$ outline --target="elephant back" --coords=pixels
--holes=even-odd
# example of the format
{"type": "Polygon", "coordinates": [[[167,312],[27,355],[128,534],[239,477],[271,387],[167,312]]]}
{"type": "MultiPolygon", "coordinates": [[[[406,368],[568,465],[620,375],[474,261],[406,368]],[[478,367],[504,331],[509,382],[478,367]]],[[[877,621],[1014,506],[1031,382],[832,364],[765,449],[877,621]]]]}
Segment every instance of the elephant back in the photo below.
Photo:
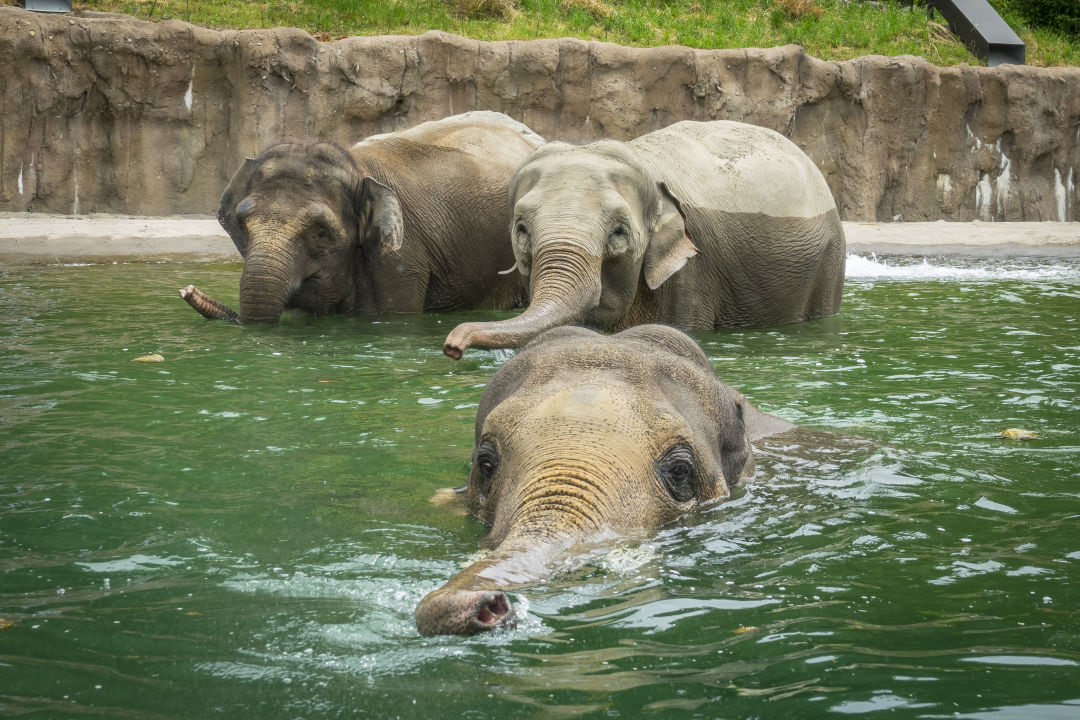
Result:
{"type": "Polygon", "coordinates": [[[684,121],[633,140],[629,144],[652,173],[665,182],[684,205],[703,207],[726,213],[754,214],[790,218],[815,218],[836,210],[835,201],[821,172],[805,153],[781,134],[767,128],[731,121],[698,122],[684,121]]]}

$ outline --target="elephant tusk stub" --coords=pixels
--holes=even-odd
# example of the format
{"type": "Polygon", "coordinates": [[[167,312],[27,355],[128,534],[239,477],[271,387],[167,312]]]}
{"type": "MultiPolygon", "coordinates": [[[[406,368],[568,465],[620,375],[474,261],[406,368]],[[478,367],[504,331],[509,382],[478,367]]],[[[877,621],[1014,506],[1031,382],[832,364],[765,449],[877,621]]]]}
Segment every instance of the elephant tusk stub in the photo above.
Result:
{"type": "Polygon", "coordinates": [[[497,274],[502,275],[506,275],[510,274],[514,272],[518,269],[518,265],[516,262],[513,266],[506,270],[501,271],[497,271],[497,274]]]}
{"type": "Polygon", "coordinates": [[[240,318],[237,312],[199,290],[193,284],[179,290],[180,296],[201,315],[208,319],[217,319],[240,324],[240,318]]]}

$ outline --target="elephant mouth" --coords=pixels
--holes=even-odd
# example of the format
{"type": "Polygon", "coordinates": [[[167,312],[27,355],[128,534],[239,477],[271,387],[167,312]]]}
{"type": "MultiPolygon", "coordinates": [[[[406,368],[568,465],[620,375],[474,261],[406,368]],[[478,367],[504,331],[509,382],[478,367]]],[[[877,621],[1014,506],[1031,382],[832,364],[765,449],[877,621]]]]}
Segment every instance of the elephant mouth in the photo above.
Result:
{"type": "Polygon", "coordinates": [[[335,278],[328,277],[325,273],[317,271],[306,276],[291,294],[287,302],[288,307],[298,308],[315,316],[330,314],[341,300],[335,278]]]}

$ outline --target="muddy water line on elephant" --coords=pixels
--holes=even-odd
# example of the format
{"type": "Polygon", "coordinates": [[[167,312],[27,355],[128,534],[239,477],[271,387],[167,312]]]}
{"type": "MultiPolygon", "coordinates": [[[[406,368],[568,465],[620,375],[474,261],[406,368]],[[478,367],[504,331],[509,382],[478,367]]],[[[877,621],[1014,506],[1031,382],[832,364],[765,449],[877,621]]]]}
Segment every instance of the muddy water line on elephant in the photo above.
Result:
{"type": "Polygon", "coordinates": [[[461,484],[467,472],[476,402],[503,355],[478,350],[456,364],[440,352],[447,331],[475,314],[311,320],[289,315],[277,327],[243,327],[198,319],[174,294],[190,278],[227,303],[235,302],[237,265],[152,264],[0,268],[0,709],[51,717],[416,717],[506,717],[508,712],[587,717],[718,716],[836,717],[887,709],[925,717],[1069,716],[1079,703],[1080,635],[1075,608],[1080,606],[1080,440],[1080,262],[850,260],[843,311],[836,317],[769,330],[697,333],[718,375],[760,407],[803,425],[872,439],[874,450],[766,444],[759,452],[757,481],[733,499],[631,542],[602,544],[559,559],[555,576],[512,596],[522,617],[515,628],[472,638],[418,638],[411,614],[419,599],[477,557],[484,528],[429,499],[437,489],[461,484]],[[1037,432],[1029,442],[994,437],[1009,426],[1037,432]],[[132,362],[154,352],[165,362],[132,362]]]}

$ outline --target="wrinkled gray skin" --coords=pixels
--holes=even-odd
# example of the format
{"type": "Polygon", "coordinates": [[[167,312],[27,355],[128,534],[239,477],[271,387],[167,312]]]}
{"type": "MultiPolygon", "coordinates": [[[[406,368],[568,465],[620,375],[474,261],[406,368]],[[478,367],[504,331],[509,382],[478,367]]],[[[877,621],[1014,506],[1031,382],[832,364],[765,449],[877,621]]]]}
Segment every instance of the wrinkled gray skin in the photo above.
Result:
{"type": "Polygon", "coordinates": [[[842,226],[831,194],[820,171],[795,145],[774,131],[740,123],[684,121],[625,143],[607,140],[581,147],[552,142],[529,157],[510,181],[513,247],[518,270],[530,279],[530,305],[524,313],[504,322],[462,323],[448,335],[443,351],[458,359],[468,347],[513,348],[557,324],[578,324],[613,331],[644,322],[661,322],[685,329],[768,326],[836,314],[840,306],[846,250],[842,226]]]}
{"type": "Polygon", "coordinates": [[[641,325],[609,337],[579,327],[559,327],[536,338],[498,370],[484,392],[477,414],[472,468],[464,491],[470,512],[492,529],[488,539],[494,550],[421,600],[414,614],[420,634],[474,634],[511,622],[514,612],[504,591],[550,575],[553,561],[571,545],[608,532],[628,532],[656,527],[706,503],[729,497],[732,487],[755,472],[751,442],[794,429],[794,425],[753,408],[737,391],[717,380],[703,351],[687,335],[666,326],[641,325]]]}
{"type": "Polygon", "coordinates": [[[298,309],[315,315],[396,313],[461,309],[508,309],[524,303],[524,282],[515,274],[498,274],[514,263],[508,232],[507,183],[514,170],[542,141],[533,131],[503,114],[480,111],[426,123],[405,131],[371,137],[347,151],[332,143],[280,144],[243,163],[222,195],[218,217],[244,258],[238,314],[189,285],[180,294],[204,316],[248,323],[275,323],[285,309],[298,309]]]}

